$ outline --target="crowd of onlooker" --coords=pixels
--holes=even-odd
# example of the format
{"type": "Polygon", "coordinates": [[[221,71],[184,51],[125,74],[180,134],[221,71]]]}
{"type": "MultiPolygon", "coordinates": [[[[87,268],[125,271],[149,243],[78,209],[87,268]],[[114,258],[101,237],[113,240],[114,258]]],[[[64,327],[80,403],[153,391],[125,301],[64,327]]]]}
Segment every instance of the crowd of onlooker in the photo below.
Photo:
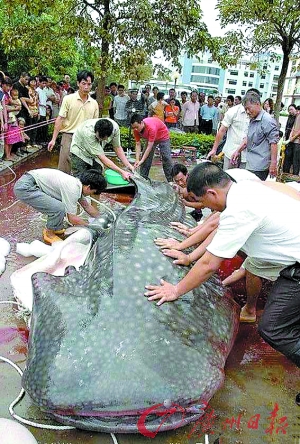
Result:
{"type": "Polygon", "coordinates": [[[105,87],[105,95],[102,112],[102,116],[109,116],[115,120],[120,126],[129,127],[131,116],[138,113],[144,117],[157,117],[165,123],[168,128],[177,128],[186,132],[193,133],[216,134],[217,128],[225,113],[229,108],[237,104],[241,103],[241,96],[234,97],[229,95],[224,102],[220,96],[214,97],[210,95],[206,98],[205,93],[196,91],[187,92],[182,90],[180,97],[177,97],[175,88],[170,88],[168,97],[155,86],[152,89],[150,84],[146,84],[139,97],[138,89],[132,89],[126,94],[124,85],[118,85],[114,81],[110,85],[105,87]]]}
{"type": "Polygon", "coordinates": [[[1,143],[0,152],[4,153],[2,160],[13,161],[29,152],[32,147],[46,146],[48,139],[48,127],[49,123],[53,122],[58,115],[60,106],[65,95],[75,92],[70,83],[70,75],[65,75],[63,80],[58,82],[53,81],[51,77],[41,76],[38,77],[32,76],[25,72],[21,73],[18,79],[13,79],[0,72],[0,80],[1,84],[0,93],[0,111],[1,143]]]}
{"type": "MultiPolygon", "coordinates": [[[[157,87],[146,84],[141,93],[136,89],[131,89],[127,91],[124,85],[111,82],[109,86],[105,86],[104,95],[100,94],[101,100],[97,97],[99,104],[99,117],[109,117],[117,122],[119,126],[129,128],[132,116],[137,113],[144,118],[153,116],[159,118],[169,129],[191,133],[218,134],[223,121],[226,125],[225,114],[242,103],[242,97],[229,95],[224,99],[220,96],[205,95],[205,93],[196,91],[182,91],[178,97],[175,88],[169,88],[168,97],[157,87]]],[[[48,136],[49,124],[54,122],[57,117],[64,97],[75,92],[70,82],[70,76],[66,74],[62,80],[57,82],[50,77],[42,76],[30,76],[27,72],[22,72],[18,79],[12,79],[0,71],[0,124],[1,128],[0,153],[4,160],[12,161],[27,154],[31,149],[47,145],[51,137],[48,136]]],[[[283,171],[288,172],[293,171],[298,174],[300,167],[300,154],[298,157],[298,136],[292,132],[299,109],[292,103],[288,108],[289,115],[286,127],[285,138],[288,142],[286,147],[283,171]],[[293,142],[288,140],[291,132],[295,136],[293,142]]],[[[262,104],[262,109],[274,117],[274,102],[272,98],[268,98],[262,104]]],[[[216,151],[216,144],[226,143],[225,131],[220,141],[218,135],[213,150],[216,151]]],[[[96,100],[97,88],[90,96],[96,100]]]]}

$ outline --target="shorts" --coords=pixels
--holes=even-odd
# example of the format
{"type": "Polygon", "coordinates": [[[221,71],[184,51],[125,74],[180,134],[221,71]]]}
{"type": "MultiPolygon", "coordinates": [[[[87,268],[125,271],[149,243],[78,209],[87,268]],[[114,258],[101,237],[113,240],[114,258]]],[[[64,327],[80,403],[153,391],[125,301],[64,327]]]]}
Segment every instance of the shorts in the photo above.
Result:
{"type": "Polygon", "coordinates": [[[280,273],[288,265],[284,264],[277,264],[262,260],[262,259],[253,258],[247,257],[241,266],[254,275],[268,280],[274,282],[278,278],[280,273]]]}

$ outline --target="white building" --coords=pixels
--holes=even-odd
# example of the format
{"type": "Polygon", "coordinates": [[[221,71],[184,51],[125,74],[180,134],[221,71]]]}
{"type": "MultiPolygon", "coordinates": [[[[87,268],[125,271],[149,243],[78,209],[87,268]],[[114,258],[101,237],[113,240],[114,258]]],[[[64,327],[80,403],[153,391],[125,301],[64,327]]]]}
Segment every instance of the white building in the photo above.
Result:
{"type": "Polygon", "coordinates": [[[269,54],[262,54],[258,57],[246,58],[239,60],[237,64],[226,69],[222,69],[218,63],[213,60],[210,52],[204,52],[199,55],[199,59],[195,58],[189,58],[185,55],[181,60],[182,68],[182,83],[189,84],[196,89],[205,92],[206,94],[221,95],[225,97],[230,94],[234,96],[238,95],[243,96],[249,88],[255,88],[259,90],[263,99],[270,97],[275,98],[277,91],[277,85],[279,74],[281,67],[281,61],[272,61],[269,54]],[[263,73],[254,67],[258,62],[263,73]]]}

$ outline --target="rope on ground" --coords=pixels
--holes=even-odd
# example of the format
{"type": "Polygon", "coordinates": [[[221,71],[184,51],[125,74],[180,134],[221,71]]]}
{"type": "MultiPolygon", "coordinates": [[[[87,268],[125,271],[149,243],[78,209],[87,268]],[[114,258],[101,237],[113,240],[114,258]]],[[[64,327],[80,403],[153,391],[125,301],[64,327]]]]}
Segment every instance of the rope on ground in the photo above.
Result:
{"type": "MultiPolygon", "coordinates": [[[[10,404],[9,408],[9,412],[12,417],[21,423],[27,425],[37,428],[51,430],[73,430],[77,427],[67,426],[60,426],[43,424],[28,420],[16,414],[13,408],[22,400],[26,393],[22,387],[20,392],[16,399],[10,404]]],[[[0,355],[0,361],[7,363],[11,366],[18,372],[21,377],[23,376],[23,372],[21,368],[16,364],[7,358],[0,355]]],[[[20,306],[19,302],[13,301],[0,301],[0,304],[14,304],[20,306]]],[[[111,433],[110,434],[114,444],[118,444],[117,438],[116,438],[115,434],[111,433]]]]}
{"type": "MultiPolygon", "coordinates": [[[[13,174],[14,175],[13,179],[11,179],[8,183],[1,185],[0,186],[0,187],[4,187],[9,185],[10,183],[14,182],[16,178],[16,174],[14,170],[7,165],[5,165],[13,174]]],[[[2,162],[4,161],[0,160],[0,165],[4,163],[2,162]]]]}

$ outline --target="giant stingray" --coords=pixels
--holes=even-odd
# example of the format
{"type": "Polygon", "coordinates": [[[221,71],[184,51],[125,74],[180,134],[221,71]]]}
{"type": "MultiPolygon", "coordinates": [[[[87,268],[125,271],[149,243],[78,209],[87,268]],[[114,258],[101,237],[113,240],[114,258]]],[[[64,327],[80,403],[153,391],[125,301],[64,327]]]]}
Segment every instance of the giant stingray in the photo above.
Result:
{"type": "Polygon", "coordinates": [[[175,236],[169,223],[175,220],[192,224],[176,194],[168,184],[135,178],[136,194],[132,203],[120,213],[110,229],[101,230],[83,266],[60,277],[44,273],[35,273],[32,278],[34,298],[27,365],[23,377],[23,386],[36,405],[60,422],[80,428],[94,431],[131,433],[141,431],[136,424],[142,414],[146,415],[146,426],[148,431],[172,429],[196,420],[203,414],[203,407],[223,383],[225,362],[233,343],[238,325],[237,306],[225,293],[218,278],[214,277],[177,301],[159,307],[144,296],[146,284],[159,282],[160,277],[175,283],[185,276],[189,268],[175,265],[161,253],[154,243],[156,237],[175,236]],[[168,415],[162,420],[161,414],[173,404],[180,405],[180,410],[168,415]]]}

